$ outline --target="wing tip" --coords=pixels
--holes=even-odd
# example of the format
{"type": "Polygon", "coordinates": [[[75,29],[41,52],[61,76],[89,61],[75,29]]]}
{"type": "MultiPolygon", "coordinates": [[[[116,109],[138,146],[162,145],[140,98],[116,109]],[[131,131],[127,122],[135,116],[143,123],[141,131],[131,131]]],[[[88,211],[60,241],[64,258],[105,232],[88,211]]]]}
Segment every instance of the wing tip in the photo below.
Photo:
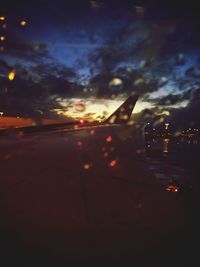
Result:
{"type": "Polygon", "coordinates": [[[131,94],[116,110],[104,121],[104,123],[113,124],[126,124],[129,120],[131,116],[132,112],[139,97],[139,95],[134,93],[135,94],[131,94]]]}

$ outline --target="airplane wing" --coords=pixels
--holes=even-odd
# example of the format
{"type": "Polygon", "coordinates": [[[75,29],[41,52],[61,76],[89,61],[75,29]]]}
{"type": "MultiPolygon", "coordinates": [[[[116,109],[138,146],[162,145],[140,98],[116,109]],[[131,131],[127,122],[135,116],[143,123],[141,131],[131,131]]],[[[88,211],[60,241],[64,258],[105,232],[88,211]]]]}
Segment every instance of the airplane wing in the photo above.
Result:
{"type": "Polygon", "coordinates": [[[1,228],[3,235],[0,241],[0,246],[9,253],[1,256],[9,263],[5,266],[27,265],[27,261],[32,263],[43,262],[45,266],[66,266],[70,263],[82,263],[95,265],[97,261],[103,263],[114,260],[118,263],[142,261],[140,255],[152,255],[156,258],[164,252],[169,252],[170,247],[166,241],[170,233],[175,233],[181,229],[181,223],[185,221],[181,213],[181,204],[180,199],[171,197],[168,192],[160,188],[157,180],[153,177],[144,161],[140,160],[143,154],[142,134],[130,126],[116,127],[114,123],[123,123],[129,118],[122,120],[120,115],[129,117],[136,101],[136,97],[129,97],[111,116],[106,123],[94,127],[90,126],[84,127],[79,131],[74,131],[73,126],[69,125],[70,130],[50,131],[28,135],[20,135],[15,138],[0,136],[0,164],[1,168],[0,183],[0,190],[1,228]],[[109,124],[112,116],[117,116],[113,124],[109,124]]]}
{"type": "MultiPolygon", "coordinates": [[[[21,131],[19,132],[27,133],[31,133],[49,131],[66,128],[69,130],[69,129],[74,130],[81,129],[93,126],[101,126],[107,124],[113,125],[122,124],[126,124],[129,120],[131,116],[133,110],[138,99],[138,95],[132,95],[127,98],[116,111],[109,116],[106,120],[100,123],[98,122],[85,122],[84,119],[82,120],[66,122],[60,122],[44,124],[32,126],[15,127],[15,126],[14,122],[13,125],[12,130],[21,131]]],[[[6,128],[4,129],[0,129],[0,135],[4,135],[8,133],[8,129],[10,134],[11,130],[6,128]]],[[[18,119],[13,119],[13,121],[17,123],[18,119]]]]}
{"type": "Polygon", "coordinates": [[[121,106],[104,121],[104,122],[110,124],[123,124],[127,123],[131,116],[133,110],[137,101],[139,96],[136,94],[131,96],[130,96],[125,100],[127,101],[123,102],[121,106]]]}

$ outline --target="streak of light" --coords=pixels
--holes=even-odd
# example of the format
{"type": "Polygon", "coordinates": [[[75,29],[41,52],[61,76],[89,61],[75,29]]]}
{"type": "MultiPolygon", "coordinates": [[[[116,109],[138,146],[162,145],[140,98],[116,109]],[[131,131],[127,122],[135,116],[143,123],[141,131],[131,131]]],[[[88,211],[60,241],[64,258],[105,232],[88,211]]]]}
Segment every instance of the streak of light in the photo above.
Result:
{"type": "Polygon", "coordinates": [[[169,127],[169,123],[165,123],[165,129],[167,130],[169,127]]]}
{"type": "Polygon", "coordinates": [[[179,188],[178,187],[173,185],[170,185],[166,187],[166,191],[175,193],[178,192],[179,192],[179,188]]]}
{"type": "Polygon", "coordinates": [[[164,153],[168,153],[169,151],[169,142],[170,140],[166,138],[164,139],[163,140],[163,151],[164,153]]]}

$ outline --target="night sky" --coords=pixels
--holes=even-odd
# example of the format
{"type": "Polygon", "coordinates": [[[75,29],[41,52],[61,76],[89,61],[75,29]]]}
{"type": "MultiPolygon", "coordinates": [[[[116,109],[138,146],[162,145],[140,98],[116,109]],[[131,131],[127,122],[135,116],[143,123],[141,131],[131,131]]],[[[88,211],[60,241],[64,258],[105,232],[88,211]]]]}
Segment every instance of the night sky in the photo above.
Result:
{"type": "Polygon", "coordinates": [[[63,117],[83,117],[89,119],[102,119],[115,109],[127,96],[136,92],[140,95],[140,100],[135,109],[137,120],[142,121],[150,121],[156,118],[171,122],[181,126],[199,126],[200,123],[198,113],[200,109],[200,60],[199,9],[190,1],[173,4],[156,1],[53,1],[42,0],[44,1],[7,1],[1,5],[0,28],[0,111],[7,116],[38,117],[52,118],[63,117]]]}

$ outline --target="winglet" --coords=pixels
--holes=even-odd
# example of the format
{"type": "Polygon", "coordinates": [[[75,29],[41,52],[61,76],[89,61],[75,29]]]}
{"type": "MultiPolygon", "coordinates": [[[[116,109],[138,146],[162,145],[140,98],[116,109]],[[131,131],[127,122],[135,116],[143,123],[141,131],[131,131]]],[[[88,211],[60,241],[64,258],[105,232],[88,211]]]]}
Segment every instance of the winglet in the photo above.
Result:
{"type": "Polygon", "coordinates": [[[132,95],[128,97],[117,110],[108,117],[104,122],[104,123],[113,124],[126,124],[130,118],[133,110],[137,101],[139,96],[137,95],[132,95]]]}

